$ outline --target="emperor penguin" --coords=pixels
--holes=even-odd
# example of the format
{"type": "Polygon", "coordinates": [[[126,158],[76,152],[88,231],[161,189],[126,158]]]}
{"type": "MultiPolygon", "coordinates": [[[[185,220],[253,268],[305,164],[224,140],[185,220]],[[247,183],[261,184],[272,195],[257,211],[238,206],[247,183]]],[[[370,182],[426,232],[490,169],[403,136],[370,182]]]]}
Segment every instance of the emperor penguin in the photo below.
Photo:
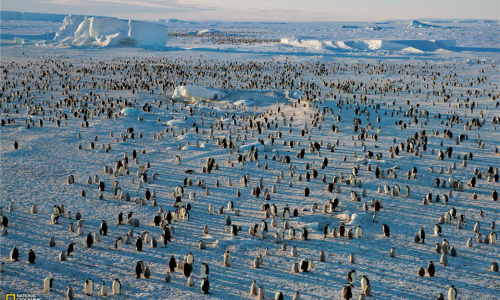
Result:
{"type": "Polygon", "coordinates": [[[347,275],[347,280],[348,278],[349,283],[353,285],[357,280],[357,275],[355,270],[350,270],[347,275]]]}
{"type": "Polygon", "coordinates": [[[183,266],[183,275],[186,277],[190,277],[192,272],[192,264],[188,263],[185,263],[183,266]]]}
{"type": "Polygon", "coordinates": [[[326,238],[329,232],[329,224],[328,224],[324,227],[323,231],[324,235],[324,238],[326,238]]]}
{"type": "Polygon", "coordinates": [[[303,272],[308,272],[309,265],[309,261],[306,259],[302,259],[300,263],[300,270],[303,272]]]}
{"type": "Polygon", "coordinates": [[[295,229],[292,227],[290,227],[289,232],[289,239],[292,240],[295,238],[295,229]]]}
{"type": "Polygon", "coordinates": [[[250,288],[250,294],[256,296],[257,296],[258,292],[257,283],[256,285],[256,280],[253,280],[253,281],[250,288]]]}
{"type": "Polygon", "coordinates": [[[434,235],[437,236],[441,236],[441,228],[440,224],[435,224],[434,231],[434,235]]]}
{"type": "Polygon", "coordinates": [[[51,237],[49,242],[49,246],[51,247],[55,247],[56,244],[55,239],[54,237],[51,237]]]}
{"type": "Polygon", "coordinates": [[[435,267],[432,261],[430,261],[427,267],[427,272],[429,276],[430,277],[434,277],[435,271],[435,267]]]}
{"type": "Polygon", "coordinates": [[[439,294],[436,299],[437,300],[445,300],[443,293],[439,293],[439,294]]]}
{"type": "Polygon", "coordinates": [[[112,293],[115,295],[119,295],[121,291],[121,283],[118,278],[114,279],[112,286],[112,293]]]}
{"type": "Polygon", "coordinates": [[[361,288],[364,292],[365,291],[367,287],[370,283],[367,277],[368,276],[363,275],[360,282],[361,284],[361,288]]]}
{"type": "Polygon", "coordinates": [[[499,267],[497,262],[495,261],[491,263],[491,269],[489,269],[493,272],[497,272],[499,271],[499,267]]]}
{"type": "Polygon", "coordinates": [[[144,270],[144,266],[143,261],[138,261],[135,268],[136,277],[137,279],[141,278],[141,274],[142,274],[144,270]]]}
{"type": "Polygon", "coordinates": [[[298,263],[294,263],[294,265],[292,267],[292,272],[296,274],[299,273],[299,267],[298,263]]]}
{"type": "Polygon", "coordinates": [[[299,291],[296,291],[293,296],[293,300],[300,300],[300,295],[299,291]]]}
{"type": "Polygon", "coordinates": [[[392,247],[390,250],[390,257],[395,257],[396,256],[395,247],[392,247]]]}
{"type": "Polygon", "coordinates": [[[145,267],[144,272],[144,278],[149,279],[151,274],[150,268],[149,265],[145,267]]]}
{"type": "Polygon", "coordinates": [[[86,238],[86,242],[87,248],[91,248],[94,242],[94,240],[91,233],[89,232],[86,238]]]}
{"type": "Polygon", "coordinates": [[[177,264],[174,256],[172,255],[169,260],[169,264],[168,268],[170,273],[174,273],[176,268],[177,268],[177,264]]]}
{"type": "Polygon", "coordinates": [[[204,294],[209,294],[210,282],[209,284],[208,278],[203,278],[203,280],[201,284],[201,292],[204,294]]]}
{"type": "Polygon", "coordinates": [[[30,264],[34,264],[36,259],[36,255],[34,251],[31,249],[30,248],[28,255],[28,261],[30,264]]]}
{"type": "Polygon", "coordinates": [[[70,243],[67,248],[67,256],[72,256],[73,254],[75,243],[70,243]]]}
{"type": "Polygon", "coordinates": [[[142,240],[140,236],[138,236],[136,240],[135,247],[137,252],[142,251],[142,248],[143,244],[142,240]]]}
{"type": "Polygon", "coordinates": [[[449,290],[448,293],[448,300],[456,300],[457,298],[457,289],[453,286],[455,285],[451,285],[449,290]]]}
{"type": "Polygon", "coordinates": [[[53,282],[54,278],[51,276],[49,276],[44,279],[44,291],[48,292],[52,291],[53,282]]]}
{"type": "Polygon", "coordinates": [[[203,262],[200,269],[201,277],[204,278],[208,278],[209,272],[209,268],[208,264],[204,263],[203,262]]]}
{"type": "Polygon", "coordinates": [[[363,233],[363,231],[360,225],[359,224],[356,228],[355,235],[356,233],[356,237],[362,237],[363,233]]]}
{"type": "Polygon", "coordinates": [[[384,224],[382,224],[384,235],[384,237],[390,237],[390,230],[388,225],[384,224]]]}
{"type": "Polygon", "coordinates": [[[275,295],[274,299],[277,300],[284,300],[284,297],[282,292],[277,292],[275,295]]]}
{"type": "Polygon", "coordinates": [[[69,299],[74,299],[74,292],[72,287],[70,286],[69,285],[66,295],[68,300],[69,299]]]}
{"type": "Polygon", "coordinates": [[[297,248],[296,246],[292,246],[291,251],[290,249],[290,253],[291,257],[296,257],[297,255],[297,248]]]}
{"type": "Polygon", "coordinates": [[[261,286],[258,291],[258,299],[261,300],[265,299],[265,291],[263,287],[261,286]]]}
{"type": "Polygon", "coordinates": [[[342,298],[345,300],[351,300],[353,296],[352,293],[352,286],[350,285],[344,285],[343,289],[342,290],[342,298]]]}
{"type": "Polygon", "coordinates": [[[105,220],[102,220],[100,227],[100,232],[99,230],[100,235],[105,236],[107,235],[108,228],[107,226],[107,222],[106,224],[105,220]]]}
{"type": "Polygon", "coordinates": [[[421,227],[418,233],[420,241],[420,243],[425,244],[425,232],[422,227],[421,227]]]}
{"type": "Polygon", "coordinates": [[[85,282],[84,287],[84,291],[87,296],[92,296],[94,287],[93,282],[91,279],[87,279],[85,282]]]}
{"type": "Polygon", "coordinates": [[[490,244],[496,244],[497,240],[497,236],[496,232],[492,231],[489,235],[489,240],[490,244]]]}
{"type": "Polygon", "coordinates": [[[425,270],[421,267],[420,266],[417,272],[417,275],[421,277],[423,277],[425,274],[425,270]]]}
{"type": "Polygon", "coordinates": [[[107,287],[104,281],[101,286],[101,296],[107,296],[108,292],[107,287]]]}
{"type": "Polygon", "coordinates": [[[61,262],[66,261],[67,257],[66,258],[66,253],[65,251],[61,251],[59,255],[59,259],[61,262]]]}
{"type": "Polygon", "coordinates": [[[117,237],[115,240],[115,241],[114,245],[116,250],[121,251],[123,246],[123,241],[122,237],[117,237]]]}
{"type": "Polygon", "coordinates": [[[223,256],[223,265],[226,267],[230,267],[231,263],[231,255],[229,250],[226,250],[223,256]]]}

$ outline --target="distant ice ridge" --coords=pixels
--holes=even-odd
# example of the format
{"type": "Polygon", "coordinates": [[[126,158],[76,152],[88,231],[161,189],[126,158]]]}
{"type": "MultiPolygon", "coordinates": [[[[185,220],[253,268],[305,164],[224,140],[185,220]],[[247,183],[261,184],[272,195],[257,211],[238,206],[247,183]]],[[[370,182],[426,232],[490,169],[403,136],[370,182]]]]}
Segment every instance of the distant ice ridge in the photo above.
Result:
{"type": "Polygon", "coordinates": [[[311,39],[297,39],[281,38],[281,44],[297,47],[308,48],[312,50],[349,51],[398,51],[419,53],[428,52],[433,52],[444,49],[455,47],[456,43],[454,40],[380,40],[376,39],[372,40],[348,41],[323,41],[311,39]]]}
{"type": "Polygon", "coordinates": [[[177,101],[196,102],[201,100],[218,101],[227,101],[232,103],[235,105],[242,105],[246,106],[253,105],[271,104],[277,101],[281,101],[300,98],[302,95],[301,91],[294,90],[264,89],[217,89],[198,86],[179,86],[175,88],[172,98],[177,101]]]}
{"type": "Polygon", "coordinates": [[[141,21],[126,20],[104,17],[66,16],[61,27],[55,36],[54,42],[58,44],[66,44],[76,46],[97,46],[101,47],[122,46],[151,47],[157,48],[166,46],[168,35],[167,27],[161,24],[141,21]]]}
{"type": "Polygon", "coordinates": [[[65,17],[65,15],[58,14],[38,13],[26,12],[4,11],[0,11],[0,16],[1,20],[5,21],[10,20],[14,20],[37,21],[43,21],[62,22],[65,17]]]}
{"type": "Polygon", "coordinates": [[[428,24],[417,21],[412,21],[408,27],[409,28],[439,28],[442,26],[432,25],[428,24]]]}

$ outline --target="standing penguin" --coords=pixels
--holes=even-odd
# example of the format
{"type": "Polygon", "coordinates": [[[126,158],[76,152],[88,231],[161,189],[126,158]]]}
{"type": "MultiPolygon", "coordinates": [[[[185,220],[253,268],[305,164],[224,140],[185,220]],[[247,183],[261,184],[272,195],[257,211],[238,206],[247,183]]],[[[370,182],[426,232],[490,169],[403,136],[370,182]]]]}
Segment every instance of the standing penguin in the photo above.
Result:
{"type": "Polygon", "coordinates": [[[442,232],[440,224],[435,224],[434,231],[434,235],[437,236],[441,236],[441,232],[442,232]]]}
{"type": "Polygon", "coordinates": [[[357,275],[355,270],[350,270],[347,275],[348,282],[352,285],[353,284],[357,281],[357,275]]]}
{"type": "Polygon", "coordinates": [[[263,287],[261,286],[258,291],[258,299],[261,300],[265,299],[265,291],[263,287]]]}
{"type": "Polygon", "coordinates": [[[15,247],[11,250],[10,255],[10,260],[13,261],[18,261],[19,259],[19,252],[17,248],[15,247]]]}
{"type": "Polygon", "coordinates": [[[30,264],[34,264],[36,259],[36,255],[34,251],[31,249],[30,248],[28,255],[28,261],[30,264]]]}
{"type": "Polygon", "coordinates": [[[44,279],[44,291],[48,292],[52,291],[52,287],[54,278],[51,276],[49,276],[44,279]]]}
{"type": "Polygon", "coordinates": [[[277,300],[284,300],[284,297],[282,292],[277,292],[275,295],[274,299],[277,300]]]}
{"type": "Polygon", "coordinates": [[[309,261],[306,259],[302,259],[300,265],[300,270],[303,272],[308,272],[309,265],[309,261]]]}
{"type": "Polygon", "coordinates": [[[434,277],[435,271],[435,267],[432,261],[430,261],[427,267],[427,272],[429,276],[430,277],[434,277]]]}
{"type": "Polygon", "coordinates": [[[363,275],[361,279],[361,288],[364,292],[370,284],[370,282],[368,278],[366,277],[368,276],[363,275]]]}
{"type": "Polygon", "coordinates": [[[383,227],[384,237],[390,237],[390,230],[388,225],[384,224],[382,224],[383,227]]]}
{"type": "Polygon", "coordinates": [[[108,292],[107,287],[104,281],[101,286],[101,296],[107,296],[108,292]]]}
{"type": "Polygon", "coordinates": [[[352,286],[350,285],[345,285],[342,290],[342,298],[345,300],[351,300],[353,296],[352,293],[352,286]]]}
{"type": "Polygon", "coordinates": [[[420,241],[420,243],[425,244],[425,232],[422,227],[421,227],[418,233],[420,241]]]}
{"type": "Polygon", "coordinates": [[[105,236],[107,235],[108,228],[107,226],[107,222],[106,224],[105,220],[102,220],[100,227],[100,235],[105,236]]]}
{"type": "Polygon", "coordinates": [[[170,259],[169,260],[169,264],[168,268],[170,273],[174,273],[177,266],[176,261],[174,256],[172,255],[170,259]]]}
{"type": "Polygon", "coordinates": [[[93,281],[91,279],[87,279],[85,282],[84,287],[84,293],[88,296],[92,296],[94,287],[93,285],[93,281]]]}
{"type": "Polygon", "coordinates": [[[138,252],[143,250],[142,249],[143,244],[142,240],[140,236],[138,236],[136,240],[135,247],[137,252],[138,250],[138,252]]]}
{"type": "Polygon", "coordinates": [[[143,261],[138,261],[135,268],[136,276],[137,279],[142,277],[141,276],[141,275],[143,271],[143,261]]]}
{"type": "Polygon", "coordinates": [[[87,248],[91,248],[93,244],[94,240],[91,233],[89,232],[86,238],[86,242],[87,248]]]}
{"type": "Polygon", "coordinates": [[[456,300],[457,298],[457,289],[453,286],[455,285],[451,285],[449,290],[448,293],[448,300],[456,300]]]}
{"type": "Polygon", "coordinates": [[[70,286],[68,286],[68,289],[66,295],[68,300],[69,299],[74,299],[74,292],[72,287],[70,286]]]}
{"type": "Polygon", "coordinates": [[[189,263],[185,263],[183,269],[183,273],[185,277],[190,277],[191,275],[192,269],[192,265],[189,263]]]}
{"type": "Polygon", "coordinates": [[[67,248],[67,256],[72,256],[73,254],[75,243],[70,243],[67,248]]]}
{"type": "Polygon", "coordinates": [[[230,250],[226,250],[226,251],[223,256],[223,265],[226,267],[230,267],[231,263],[231,255],[229,251],[230,250]]]}
{"type": "Polygon", "coordinates": [[[209,272],[209,267],[206,263],[202,263],[200,270],[201,276],[203,278],[208,278],[209,272]]]}
{"type": "Polygon", "coordinates": [[[204,294],[209,294],[210,283],[209,282],[207,278],[203,278],[203,280],[201,284],[201,292],[204,294]]]}
{"type": "Polygon", "coordinates": [[[256,280],[253,280],[252,285],[251,283],[250,294],[256,296],[257,296],[258,292],[257,283],[256,285],[256,280]]]}
{"type": "Polygon", "coordinates": [[[117,278],[113,281],[112,288],[112,293],[115,295],[119,295],[121,291],[121,282],[117,278]]]}

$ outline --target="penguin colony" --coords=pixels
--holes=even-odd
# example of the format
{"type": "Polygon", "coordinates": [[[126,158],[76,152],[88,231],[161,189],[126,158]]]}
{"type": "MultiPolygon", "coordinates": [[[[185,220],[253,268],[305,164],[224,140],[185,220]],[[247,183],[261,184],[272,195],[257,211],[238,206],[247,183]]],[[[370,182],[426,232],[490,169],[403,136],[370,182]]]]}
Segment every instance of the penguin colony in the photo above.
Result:
{"type": "Polygon", "coordinates": [[[250,62],[182,58],[133,57],[102,59],[39,56],[15,61],[2,61],[1,119],[2,135],[1,241],[3,250],[0,268],[4,282],[25,286],[33,294],[42,291],[55,298],[124,294],[130,297],[198,298],[200,294],[213,294],[216,298],[293,299],[320,297],[351,299],[428,298],[447,299],[467,298],[492,299],[498,296],[493,288],[478,288],[468,276],[480,276],[484,282],[499,280],[497,260],[487,262],[484,257],[498,257],[499,251],[495,223],[499,218],[498,202],[500,157],[498,67],[495,62],[358,62],[259,60],[250,62]],[[301,90],[300,99],[283,99],[253,107],[224,102],[174,102],[168,97],[177,85],[201,85],[216,88],[301,90]],[[136,116],[123,115],[122,109],[134,109],[136,116]],[[18,274],[31,274],[29,280],[18,274]]]}

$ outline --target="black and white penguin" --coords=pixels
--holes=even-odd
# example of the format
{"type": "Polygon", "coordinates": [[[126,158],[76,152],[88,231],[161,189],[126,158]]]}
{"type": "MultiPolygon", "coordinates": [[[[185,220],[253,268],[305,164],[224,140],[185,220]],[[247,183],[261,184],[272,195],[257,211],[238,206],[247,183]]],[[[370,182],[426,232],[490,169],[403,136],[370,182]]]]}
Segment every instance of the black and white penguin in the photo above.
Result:
{"type": "Polygon", "coordinates": [[[457,289],[453,286],[455,285],[451,285],[449,290],[448,293],[448,300],[456,300],[457,298],[457,289]]]}
{"type": "Polygon", "coordinates": [[[143,273],[144,269],[144,265],[143,261],[138,261],[135,268],[136,278],[141,278],[141,274],[143,273]]]}
{"type": "Polygon", "coordinates": [[[418,233],[419,237],[420,243],[425,244],[425,232],[423,228],[421,227],[418,233]]]}
{"type": "Polygon", "coordinates": [[[345,300],[351,300],[353,298],[352,291],[352,286],[350,285],[344,285],[343,289],[342,290],[342,298],[345,300]]]}
{"type": "Polygon", "coordinates": [[[121,211],[118,215],[117,219],[118,221],[117,225],[123,225],[123,214],[121,211]]]}
{"type": "Polygon", "coordinates": [[[191,276],[192,269],[192,265],[189,263],[185,263],[183,267],[183,273],[185,277],[187,277],[191,276]]]}
{"type": "Polygon", "coordinates": [[[284,300],[284,297],[282,292],[277,292],[275,295],[274,300],[284,300]]]}
{"type": "Polygon", "coordinates": [[[85,282],[84,287],[84,291],[85,295],[90,296],[92,296],[94,287],[93,281],[91,279],[87,279],[85,282]]]}
{"type": "Polygon", "coordinates": [[[30,264],[34,264],[36,259],[36,255],[34,251],[31,249],[30,248],[28,255],[28,261],[30,264]]]}
{"type": "Polygon", "coordinates": [[[177,264],[174,256],[172,255],[169,260],[169,266],[168,268],[170,273],[174,273],[176,268],[177,268],[177,264]]]}
{"type": "Polygon", "coordinates": [[[70,286],[68,286],[68,289],[66,295],[68,300],[69,299],[74,299],[74,292],[72,287],[70,286]]]}
{"type": "Polygon", "coordinates": [[[223,256],[223,265],[226,267],[230,267],[231,263],[231,255],[229,250],[226,250],[226,251],[223,256]]]}
{"type": "Polygon", "coordinates": [[[339,236],[344,236],[346,231],[345,230],[345,224],[343,223],[339,226],[338,230],[339,236]]]}
{"type": "Polygon", "coordinates": [[[135,247],[137,252],[138,250],[138,252],[143,250],[142,249],[143,244],[142,240],[140,236],[138,236],[136,240],[135,247]]]}
{"type": "Polygon", "coordinates": [[[91,248],[94,242],[94,240],[91,233],[89,232],[86,238],[86,242],[87,248],[91,248]]]}
{"type": "Polygon", "coordinates": [[[54,278],[51,276],[49,276],[44,279],[44,291],[48,292],[52,291],[53,282],[54,278]]]}
{"type": "Polygon", "coordinates": [[[71,256],[73,255],[75,243],[70,243],[67,248],[67,256],[71,256]]]}
{"type": "Polygon", "coordinates": [[[114,245],[116,250],[121,251],[123,246],[123,241],[122,237],[117,237],[115,240],[115,241],[114,245]]]}
{"type": "Polygon", "coordinates": [[[300,263],[300,270],[303,272],[308,272],[309,265],[309,261],[306,259],[302,259],[300,263]]]}
{"type": "Polygon", "coordinates": [[[429,276],[430,277],[434,277],[435,271],[435,267],[432,261],[430,261],[427,267],[427,272],[429,276]]]}
{"type": "Polygon", "coordinates": [[[121,291],[121,283],[118,278],[114,279],[112,286],[112,293],[115,295],[119,295],[121,291]]]}
{"type": "Polygon", "coordinates": [[[355,270],[350,270],[347,275],[348,282],[351,284],[354,284],[357,280],[357,274],[355,270]]]}
{"type": "Polygon", "coordinates": [[[100,235],[105,236],[107,235],[108,227],[106,222],[104,221],[106,220],[102,220],[100,227],[100,232],[99,230],[100,235]]]}
{"type": "Polygon", "coordinates": [[[204,294],[209,294],[210,282],[209,284],[208,278],[203,278],[201,285],[201,292],[204,294]]]}
{"type": "Polygon", "coordinates": [[[384,237],[390,237],[390,230],[388,225],[384,224],[382,224],[383,227],[384,237]]]}
{"type": "Polygon", "coordinates": [[[15,247],[11,250],[10,255],[10,260],[13,261],[18,261],[19,259],[19,252],[17,248],[15,247]]]}
{"type": "Polygon", "coordinates": [[[435,224],[434,231],[434,235],[437,236],[441,236],[442,230],[440,224],[435,224]]]}
{"type": "Polygon", "coordinates": [[[204,278],[208,278],[209,272],[209,268],[208,264],[204,263],[203,262],[200,269],[201,277],[204,278]]]}

